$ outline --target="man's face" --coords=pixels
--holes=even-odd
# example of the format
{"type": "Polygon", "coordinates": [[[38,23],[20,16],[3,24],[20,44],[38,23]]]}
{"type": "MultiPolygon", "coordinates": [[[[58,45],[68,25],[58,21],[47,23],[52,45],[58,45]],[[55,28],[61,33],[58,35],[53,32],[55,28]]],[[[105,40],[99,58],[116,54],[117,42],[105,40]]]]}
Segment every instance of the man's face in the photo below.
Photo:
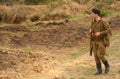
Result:
{"type": "Polygon", "coordinates": [[[91,16],[94,18],[96,18],[98,15],[92,12],[91,16]]]}

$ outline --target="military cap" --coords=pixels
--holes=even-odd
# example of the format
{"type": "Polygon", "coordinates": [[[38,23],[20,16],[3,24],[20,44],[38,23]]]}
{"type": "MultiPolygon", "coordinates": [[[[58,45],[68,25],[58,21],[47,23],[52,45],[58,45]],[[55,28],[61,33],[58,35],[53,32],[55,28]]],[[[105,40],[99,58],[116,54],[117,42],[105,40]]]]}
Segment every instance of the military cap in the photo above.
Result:
{"type": "Polygon", "coordinates": [[[92,12],[99,15],[100,16],[101,11],[98,9],[94,8],[93,7],[92,12]]]}

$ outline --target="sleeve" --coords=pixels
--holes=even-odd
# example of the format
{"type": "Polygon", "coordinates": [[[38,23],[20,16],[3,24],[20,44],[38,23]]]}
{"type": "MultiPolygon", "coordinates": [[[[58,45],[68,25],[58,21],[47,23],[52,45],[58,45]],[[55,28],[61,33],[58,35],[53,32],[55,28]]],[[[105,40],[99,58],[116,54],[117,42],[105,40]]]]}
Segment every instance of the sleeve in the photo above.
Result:
{"type": "Polygon", "coordinates": [[[99,33],[102,35],[108,34],[110,30],[110,26],[108,22],[107,21],[103,19],[102,21],[104,30],[99,33]]]}

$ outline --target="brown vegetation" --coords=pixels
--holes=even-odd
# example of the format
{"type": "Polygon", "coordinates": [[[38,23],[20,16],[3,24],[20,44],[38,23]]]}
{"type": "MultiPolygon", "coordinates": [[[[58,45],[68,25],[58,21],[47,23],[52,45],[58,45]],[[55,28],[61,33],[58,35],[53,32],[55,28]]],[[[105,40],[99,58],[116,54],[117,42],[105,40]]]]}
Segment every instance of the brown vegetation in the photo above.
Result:
{"type": "Polygon", "coordinates": [[[25,21],[29,19],[30,19],[30,21],[34,22],[40,20],[58,20],[68,18],[68,16],[79,15],[82,13],[89,14],[91,9],[91,8],[96,7],[97,7],[103,10],[109,9],[120,10],[119,8],[120,2],[120,1],[112,1],[114,2],[109,1],[110,4],[106,4],[109,2],[106,1],[96,2],[92,0],[91,0],[83,5],[81,4],[79,4],[70,0],[71,1],[64,1],[54,2],[51,4],[45,5],[41,5],[33,6],[25,5],[21,4],[23,5],[7,6],[0,6],[0,20],[1,22],[12,23],[20,23],[25,21]]]}

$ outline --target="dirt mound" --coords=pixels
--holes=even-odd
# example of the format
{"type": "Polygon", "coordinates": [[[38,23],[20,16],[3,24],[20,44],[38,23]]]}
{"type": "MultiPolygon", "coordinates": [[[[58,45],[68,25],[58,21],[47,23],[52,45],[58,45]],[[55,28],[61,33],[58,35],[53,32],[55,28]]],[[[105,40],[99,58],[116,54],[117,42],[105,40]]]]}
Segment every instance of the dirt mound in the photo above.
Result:
{"type": "MultiPolygon", "coordinates": [[[[2,50],[0,48],[0,71],[2,71],[8,69],[16,69],[14,70],[19,69],[19,65],[23,66],[23,67],[28,64],[29,64],[34,61],[36,61],[39,57],[39,59],[43,57],[43,55],[41,54],[37,54],[23,51],[19,50],[9,50],[11,49],[7,50],[6,49],[2,50]]],[[[42,66],[39,65],[39,69],[41,69],[40,73],[42,70],[42,66]]],[[[20,68],[22,68],[21,66],[20,68]]]]}
{"type": "Polygon", "coordinates": [[[17,58],[19,57],[19,55],[17,56],[13,54],[9,54],[6,52],[3,53],[1,50],[0,55],[0,64],[1,62],[0,67],[0,71],[5,70],[8,68],[15,68],[16,65],[20,63],[21,59],[17,58]]]}
{"type": "Polygon", "coordinates": [[[11,45],[23,46],[30,45],[37,45],[54,46],[68,46],[68,47],[80,45],[86,41],[84,41],[87,37],[88,39],[88,30],[81,27],[77,24],[74,23],[74,22],[70,22],[72,23],[68,23],[59,25],[49,25],[44,27],[40,26],[34,26],[40,28],[41,30],[35,32],[31,32],[27,30],[27,29],[20,26],[14,27],[1,27],[0,29],[1,31],[0,36],[1,34],[0,41],[1,39],[0,43],[3,44],[8,45],[6,44],[11,45]],[[16,34],[23,32],[24,32],[23,35],[19,36],[16,34]],[[14,34],[10,33],[9,32],[14,32],[14,34]],[[5,31],[6,31],[8,32],[4,32],[5,31]]]}
{"type": "MultiPolygon", "coordinates": [[[[109,9],[111,8],[115,10],[119,10],[119,9],[118,5],[119,7],[120,2],[118,1],[113,2],[113,4],[109,5],[105,3],[109,3],[108,2],[104,2],[100,3],[99,1],[97,2],[93,1],[95,0],[90,0],[85,4],[83,5],[71,0],[60,0],[62,1],[52,2],[47,5],[35,5],[37,6],[29,5],[31,6],[27,5],[16,5],[11,7],[9,6],[0,6],[0,20],[1,22],[12,23],[20,23],[25,21],[29,19],[29,20],[33,22],[36,21],[40,20],[44,21],[49,20],[58,20],[68,18],[70,16],[74,16],[82,14],[80,13],[85,13],[90,14],[91,8],[96,7],[98,7],[102,9],[109,9]]],[[[110,3],[112,3],[111,0],[110,3]]]]}
{"type": "Polygon", "coordinates": [[[27,79],[24,77],[28,77],[27,78],[31,76],[29,75],[37,74],[41,74],[43,70],[45,71],[52,63],[49,62],[54,59],[54,56],[51,55],[40,50],[38,51],[40,52],[36,51],[32,52],[28,51],[25,50],[27,49],[19,49],[11,48],[13,49],[7,48],[3,48],[3,47],[1,48],[0,46],[0,78],[3,79],[13,79],[17,78],[22,79],[27,79]]]}
{"type": "MultiPolygon", "coordinates": [[[[88,28],[81,27],[81,26],[78,21],[74,21],[72,22],[68,22],[64,24],[56,25],[52,24],[46,25],[42,25],[41,27],[41,24],[36,26],[37,25],[31,26],[28,27],[32,29],[36,28],[38,30],[33,31],[29,31],[31,30],[22,26],[12,26],[0,27],[0,32],[1,30],[0,35],[1,35],[0,39],[0,43],[1,45],[18,46],[40,45],[44,46],[59,47],[70,47],[79,46],[83,44],[88,40],[89,36],[88,32],[88,28]],[[22,35],[21,33],[22,31],[22,35]],[[12,33],[9,33],[10,32],[12,33]]],[[[120,29],[119,25],[119,21],[120,21],[119,17],[114,17],[112,20],[111,28],[115,30],[119,30],[120,29]]],[[[85,18],[84,21],[88,20],[88,18],[85,18]]]]}
{"type": "Polygon", "coordinates": [[[3,45],[3,44],[6,45],[8,44],[9,45],[11,41],[11,36],[6,33],[0,33],[1,37],[0,38],[0,44],[3,45]]]}
{"type": "Polygon", "coordinates": [[[0,6],[0,11],[1,15],[0,13],[1,21],[0,19],[1,22],[12,23],[20,23],[26,20],[26,17],[28,13],[29,15],[29,10],[27,8],[19,6],[9,7],[4,6],[0,6]],[[4,9],[2,8],[5,7],[4,9]]]}
{"type": "Polygon", "coordinates": [[[50,45],[51,47],[51,45],[55,46],[53,45],[58,46],[72,46],[80,44],[82,40],[83,41],[87,36],[86,35],[86,29],[80,28],[81,27],[76,28],[68,27],[59,27],[59,29],[54,29],[44,30],[40,32],[36,33],[38,32],[34,33],[28,33],[23,36],[22,41],[28,43],[26,44],[31,44],[46,45],[50,45]]]}
{"type": "Polygon", "coordinates": [[[23,22],[28,19],[29,19],[33,22],[39,20],[55,20],[67,18],[69,16],[74,15],[78,15],[83,12],[89,9],[90,9],[91,5],[94,2],[90,2],[90,3],[85,5],[81,5],[71,0],[67,1],[63,1],[53,2],[51,4],[45,5],[35,5],[37,6],[29,5],[31,6],[27,5],[16,5],[11,7],[9,6],[0,6],[0,20],[1,22],[12,23],[19,23],[23,22]]]}
{"type": "Polygon", "coordinates": [[[75,2],[71,1],[65,1],[60,3],[54,4],[52,11],[50,13],[51,15],[60,14],[71,15],[79,13],[81,10],[80,9],[80,5],[75,2]]]}
{"type": "Polygon", "coordinates": [[[26,28],[26,27],[18,25],[7,25],[3,27],[0,27],[1,32],[2,31],[6,31],[17,32],[21,31],[22,32],[28,32],[30,30],[26,28]]]}
{"type": "Polygon", "coordinates": [[[89,3],[85,5],[81,5],[76,2],[75,2],[71,0],[68,1],[68,0],[64,1],[62,1],[54,3],[50,5],[49,6],[48,12],[46,12],[46,15],[41,19],[44,20],[57,20],[67,18],[69,16],[76,15],[80,15],[80,13],[87,12],[88,10],[89,8],[90,10],[91,4],[94,2],[90,2],[90,5],[89,3]]]}

